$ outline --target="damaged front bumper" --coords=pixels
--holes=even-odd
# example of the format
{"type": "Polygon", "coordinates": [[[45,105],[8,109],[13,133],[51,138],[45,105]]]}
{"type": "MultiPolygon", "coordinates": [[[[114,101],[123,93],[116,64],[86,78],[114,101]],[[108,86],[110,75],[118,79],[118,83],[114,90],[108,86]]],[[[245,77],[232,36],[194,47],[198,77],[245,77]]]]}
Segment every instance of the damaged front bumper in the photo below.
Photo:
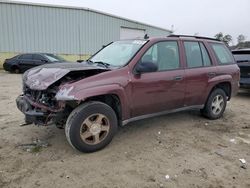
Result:
{"type": "Polygon", "coordinates": [[[21,112],[25,114],[25,122],[28,123],[33,123],[37,125],[47,125],[55,122],[63,111],[64,109],[64,103],[58,103],[60,104],[58,108],[52,108],[34,101],[29,98],[29,97],[25,95],[21,95],[17,97],[16,102],[17,107],[21,112]]]}

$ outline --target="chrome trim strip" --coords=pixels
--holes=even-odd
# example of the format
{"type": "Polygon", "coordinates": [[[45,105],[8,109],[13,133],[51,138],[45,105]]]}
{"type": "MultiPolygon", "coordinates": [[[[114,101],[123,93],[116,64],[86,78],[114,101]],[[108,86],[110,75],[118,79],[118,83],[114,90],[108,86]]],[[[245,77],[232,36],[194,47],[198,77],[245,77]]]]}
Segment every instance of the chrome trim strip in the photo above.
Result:
{"type": "Polygon", "coordinates": [[[125,120],[122,121],[122,126],[123,126],[134,121],[136,121],[140,120],[154,117],[168,114],[182,111],[194,109],[203,109],[204,107],[204,105],[196,105],[192,106],[184,107],[172,110],[168,110],[166,111],[160,112],[149,114],[138,116],[125,120]]]}

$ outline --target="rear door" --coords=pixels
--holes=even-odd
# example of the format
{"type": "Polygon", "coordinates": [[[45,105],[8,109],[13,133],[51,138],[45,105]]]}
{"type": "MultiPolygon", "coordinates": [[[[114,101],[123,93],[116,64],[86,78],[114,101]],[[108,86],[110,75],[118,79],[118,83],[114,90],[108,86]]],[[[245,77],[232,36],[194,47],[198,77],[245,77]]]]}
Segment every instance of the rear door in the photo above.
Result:
{"type": "Polygon", "coordinates": [[[217,70],[216,66],[212,66],[212,62],[210,58],[207,50],[205,46],[202,42],[194,41],[183,41],[183,45],[185,50],[186,58],[186,67],[185,72],[187,85],[186,90],[185,102],[185,106],[203,105],[204,103],[204,95],[207,91],[208,84],[209,79],[210,79],[216,76],[217,72],[217,70]]]}
{"type": "Polygon", "coordinates": [[[46,58],[39,54],[33,54],[33,66],[37,66],[42,65],[48,62],[48,60],[46,58]]]}
{"type": "Polygon", "coordinates": [[[24,54],[18,57],[20,58],[18,58],[20,69],[24,71],[29,69],[33,67],[33,61],[32,54],[24,54]]]}
{"type": "Polygon", "coordinates": [[[133,117],[148,114],[170,110],[182,107],[184,100],[185,83],[184,76],[184,71],[181,64],[179,53],[179,49],[177,41],[165,41],[163,42],[159,42],[150,47],[147,52],[143,55],[141,59],[138,63],[144,62],[151,62],[156,63],[158,67],[158,71],[146,73],[143,73],[139,75],[134,74],[131,81],[132,83],[132,115],[133,117]]]}

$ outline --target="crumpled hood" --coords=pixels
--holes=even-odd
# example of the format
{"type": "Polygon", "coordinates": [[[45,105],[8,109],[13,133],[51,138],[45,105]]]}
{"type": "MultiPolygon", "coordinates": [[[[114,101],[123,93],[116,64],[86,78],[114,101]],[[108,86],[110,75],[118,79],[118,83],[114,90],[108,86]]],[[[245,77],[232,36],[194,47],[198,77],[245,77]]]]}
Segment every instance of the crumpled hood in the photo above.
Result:
{"type": "Polygon", "coordinates": [[[90,65],[86,63],[55,63],[51,64],[48,64],[36,67],[29,70],[24,73],[23,77],[23,81],[30,89],[35,90],[45,90],[51,85],[62,78],[70,72],[75,71],[77,71],[97,70],[98,69],[105,70],[108,68],[91,65],[90,65]]]}

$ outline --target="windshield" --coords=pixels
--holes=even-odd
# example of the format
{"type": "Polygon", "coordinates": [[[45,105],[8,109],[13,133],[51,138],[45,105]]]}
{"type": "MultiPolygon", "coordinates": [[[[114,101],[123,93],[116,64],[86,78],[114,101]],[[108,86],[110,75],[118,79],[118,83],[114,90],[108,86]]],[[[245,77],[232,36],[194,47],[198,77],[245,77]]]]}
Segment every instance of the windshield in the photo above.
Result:
{"type": "Polygon", "coordinates": [[[46,58],[47,58],[52,62],[65,61],[62,57],[57,56],[53,54],[44,54],[46,58]]]}
{"type": "Polygon", "coordinates": [[[102,62],[107,64],[111,66],[115,66],[119,67],[123,66],[128,63],[128,62],[135,54],[147,41],[143,40],[127,40],[123,41],[120,41],[114,42],[106,47],[104,48],[88,60],[94,63],[97,62],[102,62]]]}

